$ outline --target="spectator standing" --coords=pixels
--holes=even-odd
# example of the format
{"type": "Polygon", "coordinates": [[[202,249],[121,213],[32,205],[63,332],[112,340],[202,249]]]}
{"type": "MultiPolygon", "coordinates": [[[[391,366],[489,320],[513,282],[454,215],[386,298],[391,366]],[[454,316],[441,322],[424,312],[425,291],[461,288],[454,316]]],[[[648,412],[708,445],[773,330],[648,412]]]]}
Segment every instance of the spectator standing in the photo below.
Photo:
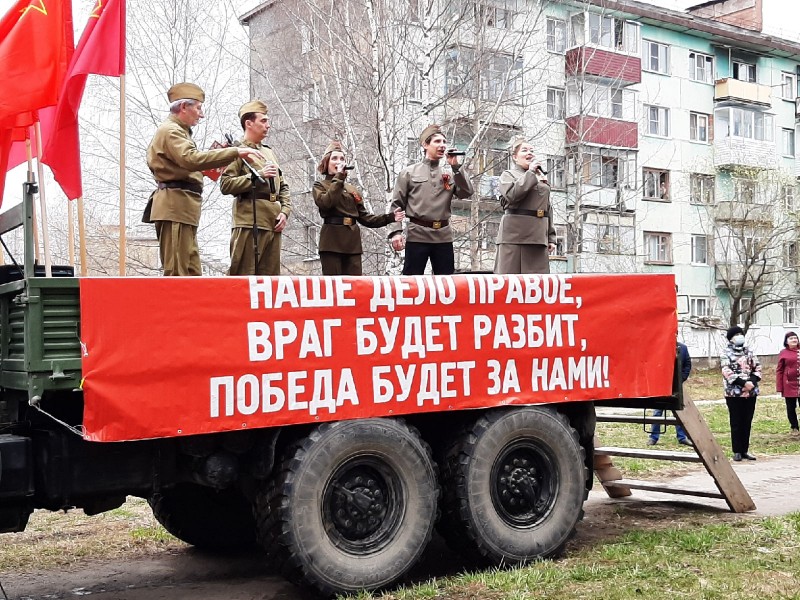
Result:
{"type": "Polygon", "coordinates": [[[761,377],[761,366],[757,357],[745,344],[745,335],[741,327],[733,326],[727,330],[728,344],[721,355],[720,360],[726,402],[729,412],[733,457],[733,461],[756,460],[755,456],[749,452],[751,428],[761,377]]]}
{"type": "MultiPolygon", "coordinates": [[[[692,367],[691,358],[685,343],[677,342],[678,353],[680,357],[681,371],[681,380],[682,386],[688,378],[691,372],[692,367]]],[[[688,438],[684,429],[680,424],[676,424],[675,427],[678,444],[690,446],[692,445],[688,438]]],[[[647,445],[656,445],[659,440],[661,432],[661,428],[659,424],[653,424],[650,435],[648,439],[647,445]]],[[[659,417],[663,415],[663,409],[656,409],[652,412],[654,417],[659,417]]]]}
{"type": "Polygon", "coordinates": [[[795,332],[786,332],[784,340],[784,348],[779,354],[776,372],[776,382],[777,390],[785,399],[787,414],[791,429],[791,433],[796,436],[800,435],[800,431],[796,409],[798,404],[798,396],[800,396],[800,370],[798,366],[800,362],[800,340],[795,332]]]}

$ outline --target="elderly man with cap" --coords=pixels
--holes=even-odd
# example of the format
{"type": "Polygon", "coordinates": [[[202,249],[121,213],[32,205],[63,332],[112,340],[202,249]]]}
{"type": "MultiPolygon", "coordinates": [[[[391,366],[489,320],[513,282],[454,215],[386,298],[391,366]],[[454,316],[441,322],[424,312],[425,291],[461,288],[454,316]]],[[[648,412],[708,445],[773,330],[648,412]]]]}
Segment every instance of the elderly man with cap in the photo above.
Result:
{"type": "Polygon", "coordinates": [[[454,196],[465,200],[474,193],[467,169],[461,166],[457,155],[447,154],[447,140],[438,125],[430,125],[424,129],[419,138],[426,155],[422,161],[407,167],[399,174],[393,190],[392,210],[402,210],[406,212],[409,222],[404,240],[399,226],[388,235],[395,251],[406,249],[403,275],[423,275],[429,258],[434,274],[452,274],[455,268],[454,263],[453,234],[450,224],[451,204],[454,196]]]}
{"type": "Polygon", "coordinates": [[[513,163],[512,168],[504,171],[500,177],[500,201],[505,213],[501,219],[496,241],[497,249],[494,272],[500,274],[549,273],[549,253],[555,249],[556,235],[550,198],[550,188],[533,151],[533,146],[523,137],[513,138],[510,146],[513,163]]]}
{"type": "Polygon", "coordinates": [[[221,177],[221,191],[226,194],[234,195],[232,230],[230,246],[231,260],[229,275],[280,275],[281,233],[285,228],[291,209],[290,191],[271,147],[262,144],[270,129],[267,104],[259,100],[253,100],[244,104],[238,111],[244,134],[238,145],[257,151],[261,157],[251,163],[263,180],[253,182],[250,171],[240,158],[226,168],[221,177]]]}
{"type": "Polygon", "coordinates": [[[190,83],[180,83],[172,86],[167,93],[170,104],[170,115],[158,128],[147,150],[147,163],[159,187],[153,194],[149,214],[145,213],[145,221],[154,223],[160,247],[160,256],[165,276],[201,276],[201,266],[197,241],[197,228],[200,220],[203,183],[202,170],[223,167],[239,157],[255,157],[258,153],[249,148],[229,148],[206,151],[199,151],[192,137],[192,128],[204,117],[202,105],[205,99],[204,91],[197,85],[190,83]]]}

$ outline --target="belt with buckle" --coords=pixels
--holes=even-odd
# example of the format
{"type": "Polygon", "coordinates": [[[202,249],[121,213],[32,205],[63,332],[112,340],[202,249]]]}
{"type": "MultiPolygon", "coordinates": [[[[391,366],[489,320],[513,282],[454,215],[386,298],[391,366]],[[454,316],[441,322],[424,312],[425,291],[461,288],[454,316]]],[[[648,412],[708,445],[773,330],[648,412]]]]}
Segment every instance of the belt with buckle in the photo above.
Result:
{"type": "Polygon", "coordinates": [[[169,181],[165,182],[158,182],[157,185],[159,190],[168,189],[179,189],[201,195],[203,188],[202,184],[190,181],[169,181]]]}
{"type": "Polygon", "coordinates": [[[506,209],[504,214],[517,215],[521,215],[542,218],[546,217],[546,211],[544,210],[512,209],[506,209]]]}
{"type": "MultiPolygon", "coordinates": [[[[271,194],[257,193],[255,199],[259,200],[278,201],[277,196],[274,199],[271,194]]],[[[253,198],[251,193],[247,193],[236,196],[239,201],[249,201],[253,198]]]]}
{"type": "Polygon", "coordinates": [[[335,225],[345,225],[349,226],[355,224],[355,219],[351,217],[324,217],[324,224],[335,225]]]}
{"type": "Polygon", "coordinates": [[[425,227],[435,229],[440,229],[449,225],[449,219],[433,221],[425,220],[414,217],[409,217],[410,222],[425,227]]]}

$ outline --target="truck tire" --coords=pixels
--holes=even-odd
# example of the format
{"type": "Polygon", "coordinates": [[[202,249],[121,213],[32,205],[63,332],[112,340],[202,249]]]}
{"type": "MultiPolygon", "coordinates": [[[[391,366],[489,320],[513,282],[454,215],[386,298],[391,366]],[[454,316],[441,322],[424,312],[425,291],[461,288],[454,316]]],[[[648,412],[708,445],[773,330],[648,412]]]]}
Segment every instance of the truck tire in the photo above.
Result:
{"type": "Polygon", "coordinates": [[[436,523],[439,491],[436,468],[427,445],[414,430],[400,420],[366,419],[323,424],[285,451],[276,478],[256,496],[256,514],[259,542],[266,551],[272,566],[293,583],[314,588],[326,596],[388,586],[396,581],[417,562],[431,538],[436,523]]]}
{"type": "Polygon", "coordinates": [[[500,565],[519,564],[536,558],[554,556],[561,553],[583,515],[583,503],[587,495],[584,456],[575,431],[564,416],[549,408],[528,407],[488,411],[453,442],[447,450],[442,468],[443,502],[439,531],[453,549],[481,565],[500,565]]]}
{"type": "Polygon", "coordinates": [[[157,521],[173,536],[200,549],[211,552],[232,552],[254,546],[256,541],[256,529],[252,506],[239,491],[234,489],[218,490],[192,483],[182,483],[173,487],[162,489],[152,495],[148,500],[157,521]]]}

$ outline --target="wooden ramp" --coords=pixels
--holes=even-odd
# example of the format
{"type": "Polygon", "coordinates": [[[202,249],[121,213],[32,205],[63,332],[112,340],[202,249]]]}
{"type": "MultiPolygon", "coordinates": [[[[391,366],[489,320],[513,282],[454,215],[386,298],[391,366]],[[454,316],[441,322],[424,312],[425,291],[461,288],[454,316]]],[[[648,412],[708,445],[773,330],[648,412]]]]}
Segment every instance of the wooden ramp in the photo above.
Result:
{"type": "Polygon", "coordinates": [[[595,436],[594,472],[610,498],[630,496],[632,489],[636,489],[701,497],[724,499],[731,511],[739,513],[755,510],[755,504],[739,479],[719,444],[714,437],[704,419],[688,395],[684,395],[684,410],[675,411],[675,418],[628,415],[597,415],[597,422],[614,422],[644,424],[682,425],[693,444],[694,452],[676,452],[650,449],[603,447],[595,436]],[[611,456],[616,456],[688,462],[702,462],[716,486],[717,491],[710,490],[706,491],[678,488],[658,482],[625,479],[613,464],[611,456]]]}

